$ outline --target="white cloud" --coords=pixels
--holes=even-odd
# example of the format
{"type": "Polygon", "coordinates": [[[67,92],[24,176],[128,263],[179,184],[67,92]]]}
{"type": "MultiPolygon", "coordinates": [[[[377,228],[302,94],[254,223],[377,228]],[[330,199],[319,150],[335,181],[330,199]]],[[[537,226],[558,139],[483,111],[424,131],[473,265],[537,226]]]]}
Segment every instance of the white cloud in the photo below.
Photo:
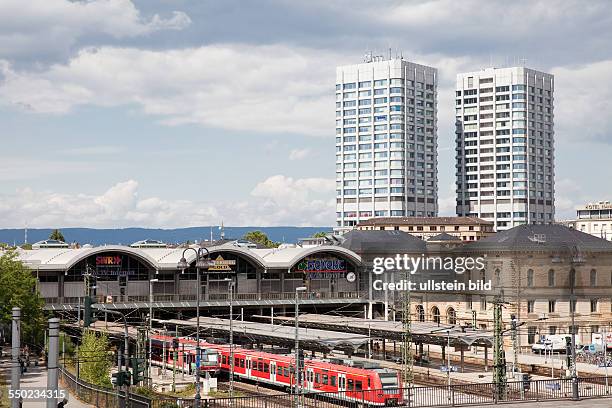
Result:
{"type": "Polygon", "coordinates": [[[118,183],[99,195],[58,193],[24,188],[11,195],[0,195],[0,228],[20,227],[26,219],[30,227],[106,227],[113,228],[135,226],[165,228],[197,226],[215,224],[222,220],[231,225],[254,225],[267,226],[290,225],[332,225],[334,218],[334,200],[329,198],[334,188],[334,180],[315,178],[296,179],[276,174],[255,185],[249,197],[242,200],[231,202],[220,202],[211,197],[209,202],[197,202],[189,200],[167,200],[157,197],[139,197],[139,183],[133,180],[118,183]]]}
{"type": "Polygon", "coordinates": [[[141,108],[142,112],[159,117],[162,122],[169,125],[193,123],[234,130],[268,132],[292,132],[317,135],[329,135],[333,133],[333,118],[334,56],[317,50],[276,45],[260,46],[227,44],[166,51],[150,51],[131,48],[104,47],[83,49],[66,64],[56,64],[43,71],[19,71],[6,61],[0,63],[0,98],[4,104],[14,105],[38,113],[65,114],[82,105],[111,107],[135,105],[141,108]]]}
{"type": "Polygon", "coordinates": [[[143,18],[131,0],[99,0],[79,1],[57,0],[2,0],[0,4],[0,56],[17,56],[48,55],[67,51],[82,37],[102,34],[114,38],[121,38],[141,36],[160,30],[180,30],[190,25],[191,21],[188,15],[180,11],[174,11],[171,17],[165,18],[156,14],[149,19],[143,18]]]}
{"type": "Polygon", "coordinates": [[[301,160],[309,156],[311,152],[311,150],[307,148],[303,149],[292,149],[289,154],[289,159],[292,160],[301,160]]]}
{"type": "Polygon", "coordinates": [[[612,144],[612,136],[610,132],[612,128],[612,89],[606,85],[612,83],[612,59],[595,63],[571,67],[561,67],[553,69],[552,72],[555,76],[555,105],[556,139],[580,141],[588,140],[612,144]]]}

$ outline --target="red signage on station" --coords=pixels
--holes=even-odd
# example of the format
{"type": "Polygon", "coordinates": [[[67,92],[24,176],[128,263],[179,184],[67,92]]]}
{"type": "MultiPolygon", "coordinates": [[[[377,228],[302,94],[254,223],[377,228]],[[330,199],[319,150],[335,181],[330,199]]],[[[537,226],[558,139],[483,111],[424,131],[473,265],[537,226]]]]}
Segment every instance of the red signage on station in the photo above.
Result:
{"type": "Polygon", "coordinates": [[[122,260],[120,256],[97,256],[96,259],[96,266],[120,266],[121,264],[121,260],[122,260]]]}

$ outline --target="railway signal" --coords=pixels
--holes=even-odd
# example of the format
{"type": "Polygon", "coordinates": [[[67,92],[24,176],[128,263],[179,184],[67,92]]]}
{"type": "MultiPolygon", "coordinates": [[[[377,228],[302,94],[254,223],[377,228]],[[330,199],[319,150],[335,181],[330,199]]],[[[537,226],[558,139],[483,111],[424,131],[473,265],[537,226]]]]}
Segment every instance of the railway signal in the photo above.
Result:
{"type": "Polygon", "coordinates": [[[119,371],[116,373],[111,374],[113,379],[114,379],[113,384],[114,382],[117,387],[125,386],[129,386],[130,384],[130,380],[131,376],[129,371],[119,371]]]}
{"type": "Polygon", "coordinates": [[[143,358],[131,357],[132,373],[132,385],[138,385],[142,381],[144,381],[145,375],[145,361],[143,358]]]}
{"type": "Polygon", "coordinates": [[[95,297],[91,296],[86,296],[84,300],[84,311],[83,324],[86,329],[88,327],[97,320],[94,310],[91,305],[96,303],[95,297]]]}

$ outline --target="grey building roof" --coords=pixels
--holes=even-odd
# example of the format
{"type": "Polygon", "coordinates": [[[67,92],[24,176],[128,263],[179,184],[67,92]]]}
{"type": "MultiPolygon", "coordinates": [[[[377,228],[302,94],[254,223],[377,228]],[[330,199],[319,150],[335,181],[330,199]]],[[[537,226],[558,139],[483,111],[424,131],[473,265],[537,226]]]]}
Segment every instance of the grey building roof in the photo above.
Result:
{"type": "Polygon", "coordinates": [[[464,242],[458,236],[454,236],[444,232],[444,233],[439,234],[429,238],[427,241],[430,242],[452,242],[464,242]]]}
{"type": "Polygon", "coordinates": [[[612,252],[612,242],[560,225],[522,225],[496,234],[466,245],[459,250],[463,251],[542,251],[554,253],[559,252],[612,252]]]}
{"type": "Polygon", "coordinates": [[[343,235],[344,240],[340,246],[362,255],[365,253],[392,253],[415,252],[421,252],[426,250],[426,243],[421,239],[403,231],[367,230],[353,230],[343,235]]]}

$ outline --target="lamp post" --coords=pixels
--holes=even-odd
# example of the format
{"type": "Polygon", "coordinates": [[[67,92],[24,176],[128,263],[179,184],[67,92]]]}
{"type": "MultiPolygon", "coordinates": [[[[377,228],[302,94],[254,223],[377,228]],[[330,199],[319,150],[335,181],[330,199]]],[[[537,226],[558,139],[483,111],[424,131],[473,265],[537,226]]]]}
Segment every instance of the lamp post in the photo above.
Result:
{"type": "Polygon", "coordinates": [[[300,361],[299,344],[299,292],[306,291],[307,288],[302,286],[303,287],[296,287],[295,290],[295,376],[294,374],[295,381],[294,400],[294,404],[295,408],[300,408],[301,379],[300,361]]]}
{"type": "Polygon", "coordinates": [[[151,388],[153,384],[152,377],[152,334],[153,306],[152,307],[153,299],[153,283],[157,282],[160,280],[156,278],[149,280],[149,343],[147,373],[149,378],[150,384],[151,388]]]}
{"type": "Polygon", "coordinates": [[[195,408],[200,408],[201,397],[200,374],[200,363],[201,359],[200,344],[200,309],[201,287],[200,269],[207,269],[211,266],[210,253],[207,248],[202,247],[197,249],[195,248],[189,247],[184,249],[182,256],[177,266],[177,268],[183,271],[189,267],[184,254],[189,250],[195,251],[196,257],[196,261],[195,265],[196,269],[197,281],[196,310],[196,376],[195,374],[196,382],[195,408]]]}
{"type": "Polygon", "coordinates": [[[451,380],[450,373],[451,369],[450,360],[450,331],[455,327],[454,325],[446,328],[443,328],[430,331],[430,334],[433,334],[437,332],[446,331],[447,335],[447,352],[446,350],[447,364],[446,368],[447,376],[448,398],[449,402],[451,399],[451,380]]]}
{"type": "Polygon", "coordinates": [[[229,312],[229,323],[230,333],[229,337],[230,355],[230,364],[229,387],[229,397],[232,398],[233,396],[233,378],[235,365],[234,358],[234,352],[233,329],[233,300],[234,280],[231,278],[224,278],[228,283],[229,312]]]}

